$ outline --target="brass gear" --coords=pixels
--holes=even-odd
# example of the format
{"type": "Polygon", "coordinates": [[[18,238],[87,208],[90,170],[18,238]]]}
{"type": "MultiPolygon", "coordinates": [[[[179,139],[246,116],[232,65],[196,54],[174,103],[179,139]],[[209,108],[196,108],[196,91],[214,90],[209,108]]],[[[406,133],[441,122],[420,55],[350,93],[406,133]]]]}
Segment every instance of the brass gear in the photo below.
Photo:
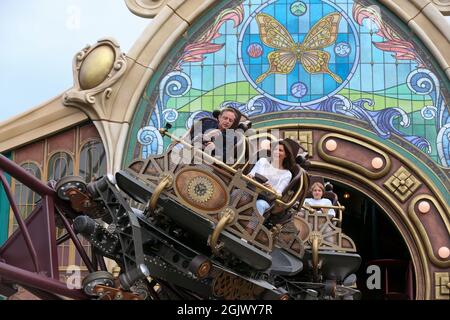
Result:
{"type": "Polygon", "coordinates": [[[188,194],[191,199],[196,202],[201,203],[205,203],[211,199],[214,191],[212,182],[206,177],[200,176],[201,177],[196,177],[190,180],[188,184],[188,194]]]}

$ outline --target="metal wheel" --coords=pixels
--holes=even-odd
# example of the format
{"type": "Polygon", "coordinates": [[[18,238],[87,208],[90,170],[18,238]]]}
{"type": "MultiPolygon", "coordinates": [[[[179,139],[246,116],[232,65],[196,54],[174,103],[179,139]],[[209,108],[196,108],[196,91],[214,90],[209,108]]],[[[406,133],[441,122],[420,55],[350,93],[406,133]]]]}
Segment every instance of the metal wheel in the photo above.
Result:
{"type": "Polygon", "coordinates": [[[68,190],[74,188],[78,189],[82,193],[86,192],[86,184],[84,180],[80,177],[76,176],[67,176],[62,178],[56,183],[55,189],[59,198],[66,201],[70,200],[70,199],[67,193],[68,190]]]}
{"type": "Polygon", "coordinates": [[[90,296],[95,296],[98,294],[94,293],[94,289],[96,285],[101,285],[105,286],[114,287],[114,277],[111,273],[104,271],[97,271],[92,273],[91,273],[84,278],[82,282],[82,286],[85,293],[90,296]]]}
{"type": "Polygon", "coordinates": [[[201,255],[197,255],[189,264],[188,269],[190,271],[197,277],[200,279],[202,279],[208,276],[211,269],[211,262],[205,256],[201,255]]]}

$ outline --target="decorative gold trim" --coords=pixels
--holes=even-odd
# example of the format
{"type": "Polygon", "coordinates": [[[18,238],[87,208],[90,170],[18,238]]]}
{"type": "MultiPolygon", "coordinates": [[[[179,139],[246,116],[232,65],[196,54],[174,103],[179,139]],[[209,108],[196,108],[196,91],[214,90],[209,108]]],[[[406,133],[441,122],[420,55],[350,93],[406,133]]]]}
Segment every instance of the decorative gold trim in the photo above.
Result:
{"type": "MultiPolygon", "coordinates": [[[[221,187],[225,192],[229,189],[222,180],[218,178],[214,178],[214,173],[205,170],[198,167],[187,167],[180,170],[176,170],[174,181],[175,181],[174,185],[174,189],[176,196],[177,201],[194,211],[200,214],[208,216],[213,213],[211,210],[205,210],[199,207],[194,205],[194,203],[187,201],[181,193],[178,187],[176,182],[178,179],[178,177],[186,172],[196,171],[200,174],[207,176],[221,187]]],[[[223,205],[215,209],[222,210],[229,202],[229,194],[225,193],[226,198],[223,205]]],[[[188,189],[188,194],[189,198],[193,200],[193,202],[201,204],[202,202],[192,199],[188,189]]],[[[213,193],[211,191],[211,196],[213,193]]]]}
{"type": "Polygon", "coordinates": [[[317,147],[319,156],[327,162],[336,164],[345,167],[349,168],[356,171],[369,178],[376,179],[380,178],[384,176],[388,173],[391,168],[391,160],[389,156],[384,152],[375,147],[372,146],[365,142],[360,141],[354,138],[346,136],[341,134],[330,133],[324,135],[319,141],[317,147]],[[345,159],[340,158],[330,155],[323,149],[323,145],[326,140],[331,138],[338,139],[353,143],[359,146],[365,147],[365,148],[374,152],[379,156],[383,157],[384,161],[384,168],[376,172],[373,172],[363,167],[345,159]]]}
{"type": "Polygon", "coordinates": [[[428,256],[433,264],[439,267],[444,268],[450,268],[450,260],[444,261],[438,259],[434,253],[431,242],[429,238],[426,230],[422,224],[415,211],[415,207],[418,202],[426,199],[433,204],[441,216],[442,220],[445,225],[450,237],[450,222],[446,217],[442,215],[443,209],[433,196],[423,194],[415,197],[410,203],[408,209],[408,215],[413,222],[417,229],[421,237],[427,251],[428,256]]]}
{"type": "Polygon", "coordinates": [[[450,273],[448,272],[436,272],[434,273],[435,277],[435,299],[438,300],[450,300],[450,273]]]}
{"type": "Polygon", "coordinates": [[[298,141],[303,148],[307,151],[310,156],[313,156],[314,152],[313,143],[313,135],[312,131],[305,131],[298,130],[294,131],[284,131],[284,138],[289,138],[298,141]]]}
{"type": "Polygon", "coordinates": [[[204,203],[208,201],[212,197],[213,193],[213,186],[210,180],[203,176],[198,176],[200,177],[195,177],[189,181],[188,186],[188,194],[194,202],[204,203]]]}
{"type": "Polygon", "coordinates": [[[441,11],[443,15],[450,15],[450,3],[449,1],[441,0],[432,0],[432,1],[439,11],[441,11]]]}
{"type": "Polygon", "coordinates": [[[171,186],[173,182],[173,178],[169,175],[164,175],[162,179],[155,189],[153,193],[149,202],[149,208],[153,213],[156,208],[159,197],[162,192],[167,189],[171,186]]]}
{"type": "Polygon", "coordinates": [[[170,0],[124,0],[129,10],[134,14],[140,17],[147,18],[154,18],[170,0]]]}
{"type": "Polygon", "coordinates": [[[52,152],[47,154],[48,160],[52,158],[55,154],[60,153],[67,153],[70,157],[71,155],[72,160],[74,161],[75,156],[75,152],[67,149],[57,149],[53,151],[52,152]]]}
{"type": "MultiPolygon", "coordinates": [[[[73,58],[73,73],[74,87],[63,94],[63,105],[77,107],[87,114],[92,121],[103,119],[109,119],[109,113],[106,109],[106,101],[111,97],[113,89],[111,88],[123,75],[127,68],[127,61],[124,54],[120,50],[120,46],[112,39],[102,39],[92,46],[88,45],[73,58]],[[101,82],[96,81],[94,87],[84,87],[80,78],[84,70],[84,64],[87,58],[93,53],[104,48],[109,48],[114,57],[112,61],[110,70],[101,82]],[[100,101],[96,98],[101,94],[100,101]]],[[[94,68],[95,64],[90,66],[94,68]]]]}
{"type": "Polygon", "coordinates": [[[209,240],[209,244],[214,254],[218,255],[221,248],[221,245],[217,243],[221,232],[235,220],[236,214],[231,208],[226,208],[218,215],[221,216],[221,217],[214,230],[209,240]]]}
{"type": "Polygon", "coordinates": [[[332,223],[331,218],[325,213],[321,213],[306,205],[305,209],[301,210],[297,216],[299,218],[309,225],[310,229],[309,239],[307,243],[305,243],[305,248],[307,249],[311,248],[312,240],[320,235],[320,240],[318,244],[318,249],[325,251],[330,251],[353,252],[357,252],[355,244],[353,240],[342,232],[342,228],[338,227],[332,223]],[[344,241],[349,243],[344,247],[344,241]]]}
{"type": "Polygon", "coordinates": [[[320,231],[312,231],[309,238],[309,243],[311,244],[312,258],[312,264],[314,276],[314,278],[318,279],[319,261],[319,247],[323,239],[322,235],[320,231]]]}
{"type": "Polygon", "coordinates": [[[382,184],[403,203],[407,201],[420,186],[422,183],[418,179],[414,177],[415,176],[402,165],[395,173],[382,184]]]}

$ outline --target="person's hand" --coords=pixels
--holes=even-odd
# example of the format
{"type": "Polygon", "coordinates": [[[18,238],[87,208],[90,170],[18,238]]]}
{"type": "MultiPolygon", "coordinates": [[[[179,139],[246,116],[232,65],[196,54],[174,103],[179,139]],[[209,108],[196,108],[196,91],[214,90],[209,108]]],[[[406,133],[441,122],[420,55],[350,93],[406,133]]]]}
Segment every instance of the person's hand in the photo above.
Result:
{"type": "Polygon", "coordinates": [[[218,129],[208,130],[204,135],[203,133],[203,141],[210,141],[217,137],[221,134],[221,131],[218,129]]]}
{"type": "Polygon", "coordinates": [[[266,182],[262,184],[264,185],[264,186],[272,190],[274,190],[273,186],[268,182],[266,182]]]}

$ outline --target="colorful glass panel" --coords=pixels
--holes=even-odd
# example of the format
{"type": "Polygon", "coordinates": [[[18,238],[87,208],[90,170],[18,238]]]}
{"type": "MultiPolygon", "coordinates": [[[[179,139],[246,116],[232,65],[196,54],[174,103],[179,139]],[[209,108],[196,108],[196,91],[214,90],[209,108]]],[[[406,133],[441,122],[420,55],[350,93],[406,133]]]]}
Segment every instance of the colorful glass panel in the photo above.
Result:
{"type": "Polygon", "coordinates": [[[347,117],[365,122],[366,126],[383,139],[388,139],[395,135],[420,150],[441,166],[450,167],[449,133],[450,121],[448,108],[449,82],[427,50],[405,25],[384,7],[372,1],[335,0],[269,1],[247,0],[243,1],[230,1],[226,8],[220,8],[193,26],[182,45],[178,44],[147,86],[138,107],[131,132],[126,160],[161,153],[168,144],[157,131],[168,122],[181,134],[191,126],[196,119],[209,114],[212,110],[227,106],[237,107],[250,117],[283,111],[310,111],[347,117]]]}

